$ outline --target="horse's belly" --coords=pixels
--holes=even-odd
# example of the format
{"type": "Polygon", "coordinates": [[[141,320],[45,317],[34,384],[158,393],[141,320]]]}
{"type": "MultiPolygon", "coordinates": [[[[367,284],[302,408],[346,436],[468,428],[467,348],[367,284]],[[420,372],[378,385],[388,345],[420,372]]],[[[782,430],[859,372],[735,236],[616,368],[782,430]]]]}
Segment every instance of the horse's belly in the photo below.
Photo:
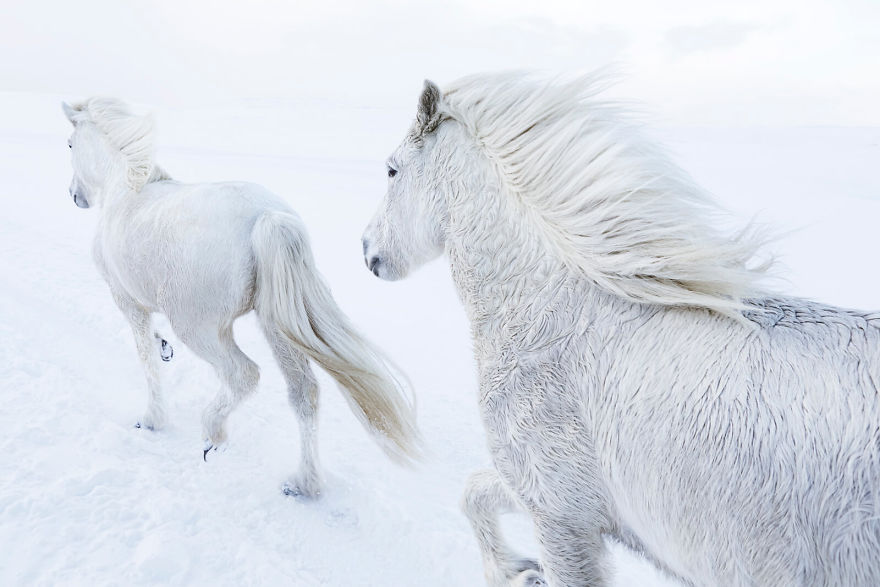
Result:
{"type": "Polygon", "coordinates": [[[637,457],[624,465],[619,463],[604,471],[614,513],[623,539],[648,554],[672,573],[697,585],[749,585],[758,584],[797,585],[796,569],[792,567],[800,542],[791,532],[790,520],[778,517],[778,512],[755,494],[751,503],[730,486],[737,484],[735,476],[725,481],[723,473],[705,478],[702,485],[675,482],[675,467],[656,462],[639,463],[637,457]],[[630,470],[621,475],[624,466],[630,470]]]}
{"type": "Polygon", "coordinates": [[[142,306],[152,311],[162,312],[170,316],[195,312],[212,315],[238,315],[248,310],[253,287],[254,272],[246,230],[232,231],[227,226],[216,234],[212,232],[193,234],[128,234],[115,241],[105,242],[102,253],[105,276],[113,288],[120,289],[142,306]]]}
{"type": "Polygon", "coordinates": [[[633,494],[631,487],[618,486],[609,488],[609,492],[612,496],[614,512],[621,539],[634,549],[647,553],[674,575],[687,579],[698,585],[705,583],[700,579],[712,574],[711,570],[696,564],[693,540],[687,540],[686,532],[667,516],[656,516],[656,510],[669,508],[672,504],[666,504],[662,498],[653,497],[654,505],[650,506],[646,502],[645,496],[633,494]]]}

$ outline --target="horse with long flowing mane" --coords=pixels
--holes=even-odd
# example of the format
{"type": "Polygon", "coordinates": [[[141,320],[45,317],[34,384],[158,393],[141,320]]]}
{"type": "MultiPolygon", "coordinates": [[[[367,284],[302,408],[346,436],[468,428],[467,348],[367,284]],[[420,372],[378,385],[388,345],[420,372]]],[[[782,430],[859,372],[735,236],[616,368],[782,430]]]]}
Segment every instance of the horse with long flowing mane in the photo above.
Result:
{"type": "Polygon", "coordinates": [[[148,384],[149,404],[139,426],[159,430],[166,420],[157,360],[161,350],[169,358],[168,345],[152,331],[151,317],[156,311],[166,314],[176,335],[196,354],[214,367],[222,387],[203,413],[204,454],[226,440],[225,422],[232,409],[258,387],[258,366],[242,352],[233,338],[233,321],[254,309],[286,380],[290,402],[300,420],[301,468],[285,487],[287,493],[315,497],[321,488],[316,446],[318,387],[309,362],[314,361],[334,377],[352,410],[389,456],[401,462],[417,455],[417,438],[412,401],[407,400],[405,380],[390,370],[382,353],[357,332],[336,304],[316,268],[302,219],[279,198],[260,186],[247,183],[185,184],[174,180],[154,162],[153,124],[149,117],[136,116],[118,99],[95,98],[63,109],[75,129],[69,141],[74,173],[69,193],[78,207],[100,207],[101,213],[92,253],[115,301],[131,325],[148,384]]]}
{"type": "Polygon", "coordinates": [[[453,83],[445,92],[426,81],[413,126],[388,161],[388,193],[364,235],[365,261],[376,276],[393,281],[446,251],[456,285],[470,320],[479,376],[479,404],[495,469],[473,475],[462,502],[477,536],[489,585],[607,585],[611,573],[605,539],[614,539],[642,553],[660,567],[692,585],[878,585],[880,575],[880,316],[764,293],[762,239],[755,229],[729,236],[716,227],[720,209],[618,107],[597,95],[606,84],[601,75],[550,81],[519,74],[477,75],[453,83]],[[499,511],[516,507],[530,513],[541,548],[540,562],[513,554],[496,526],[499,511]]]}

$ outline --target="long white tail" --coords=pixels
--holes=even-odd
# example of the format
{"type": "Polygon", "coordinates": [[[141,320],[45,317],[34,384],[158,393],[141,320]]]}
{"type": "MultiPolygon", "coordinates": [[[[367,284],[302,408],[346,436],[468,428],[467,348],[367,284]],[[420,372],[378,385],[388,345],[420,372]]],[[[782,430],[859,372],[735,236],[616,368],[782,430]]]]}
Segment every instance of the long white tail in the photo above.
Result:
{"type": "Polygon", "coordinates": [[[338,306],[316,269],[304,225],[296,215],[282,212],[270,212],[258,219],[251,236],[256,265],[255,310],[261,319],[274,326],[288,338],[292,344],[316,362],[336,380],[353,412],[389,456],[397,462],[406,462],[419,456],[419,442],[413,403],[406,398],[404,383],[392,374],[382,353],[355,330],[338,306]]]}

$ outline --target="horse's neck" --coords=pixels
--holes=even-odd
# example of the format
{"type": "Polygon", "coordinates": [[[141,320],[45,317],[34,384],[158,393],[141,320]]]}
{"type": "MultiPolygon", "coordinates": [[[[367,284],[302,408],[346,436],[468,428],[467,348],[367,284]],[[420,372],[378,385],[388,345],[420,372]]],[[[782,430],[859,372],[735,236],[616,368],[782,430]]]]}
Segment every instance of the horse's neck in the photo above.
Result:
{"type": "MultiPolygon", "coordinates": [[[[133,190],[124,174],[113,174],[113,179],[109,179],[102,191],[102,207],[106,215],[112,214],[120,209],[125,207],[127,196],[131,195],[133,190]]],[[[141,190],[151,183],[173,179],[161,166],[155,165],[144,185],[140,188],[141,190]]]]}
{"type": "MultiPolygon", "coordinates": [[[[574,275],[556,255],[552,254],[534,222],[514,197],[507,193],[489,162],[477,171],[483,179],[479,187],[449,202],[449,233],[447,249],[453,277],[471,322],[474,336],[478,338],[505,336],[505,330],[515,330],[534,320],[542,312],[551,308],[573,314],[580,311],[563,298],[578,290],[578,297],[592,289],[586,282],[574,275]]],[[[571,320],[580,319],[572,314],[571,320]]]]}

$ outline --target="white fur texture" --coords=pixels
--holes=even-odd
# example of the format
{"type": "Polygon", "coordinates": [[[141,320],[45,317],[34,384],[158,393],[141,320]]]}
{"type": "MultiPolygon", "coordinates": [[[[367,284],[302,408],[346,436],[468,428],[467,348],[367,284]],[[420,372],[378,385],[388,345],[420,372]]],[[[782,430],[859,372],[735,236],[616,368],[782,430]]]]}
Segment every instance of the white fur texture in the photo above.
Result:
{"type": "Polygon", "coordinates": [[[480,384],[479,404],[496,470],[475,475],[464,496],[464,509],[475,529],[490,585],[596,586],[609,583],[605,538],[621,541],[691,585],[877,585],[880,576],[880,315],[844,310],[804,300],[760,295],[760,265],[750,265],[759,241],[747,235],[726,239],[711,224],[716,210],[692,183],[617,112],[593,97],[603,82],[589,77],[568,83],[544,82],[508,74],[472,77],[454,84],[446,94],[427,81],[413,128],[389,160],[389,192],[364,236],[366,260],[378,277],[395,280],[444,251],[471,323],[480,384]],[[516,505],[531,514],[542,549],[540,564],[512,554],[497,531],[497,512],[516,505]]]}
{"type": "Polygon", "coordinates": [[[151,325],[151,313],[164,312],[181,341],[214,367],[222,386],[203,414],[203,430],[207,449],[225,441],[225,420],[237,404],[257,388],[259,369],[234,343],[232,326],[236,318],[254,309],[287,381],[290,402],[300,418],[302,441],[302,465],[289,491],[313,496],[320,492],[315,433],[318,390],[308,359],[314,360],[336,379],[354,412],[390,456],[401,461],[416,455],[417,435],[412,404],[406,399],[404,383],[390,373],[380,351],[358,334],[337,306],[316,270],[305,228],[297,215],[277,197],[258,185],[243,183],[185,184],[171,180],[153,161],[152,126],[144,118],[133,116],[121,101],[109,99],[93,99],[76,106],[64,106],[75,130],[70,140],[74,171],[71,194],[80,207],[99,206],[101,216],[93,248],[94,258],[117,303],[132,325],[140,358],[144,364],[150,395],[142,425],[152,429],[161,428],[166,418],[158,369],[156,344],[151,325]]]}

